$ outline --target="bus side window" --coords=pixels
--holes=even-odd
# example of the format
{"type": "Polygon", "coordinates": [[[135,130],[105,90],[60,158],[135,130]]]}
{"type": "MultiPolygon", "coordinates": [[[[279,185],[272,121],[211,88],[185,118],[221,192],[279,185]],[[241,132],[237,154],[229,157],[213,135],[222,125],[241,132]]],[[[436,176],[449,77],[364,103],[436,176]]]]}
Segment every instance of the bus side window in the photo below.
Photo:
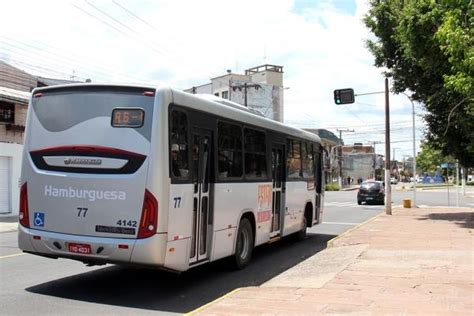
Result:
{"type": "Polygon", "coordinates": [[[288,140],[288,148],[287,167],[287,171],[288,179],[299,179],[301,176],[301,150],[300,152],[301,147],[301,143],[300,141],[292,140],[288,140]]]}
{"type": "Polygon", "coordinates": [[[245,128],[244,131],[245,167],[245,174],[246,178],[252,179],[257,178],[267,178],[266,146],[265,133],[263,132],[251,129],[245,128]]]}
{"type": "Polygon", "coordinates": [[[242,147],[242,130],[240,126],[222,122],[218,122],[218,173],[220,179],[234,178],[238,178],[242,177],[243,170],[242,147]]]}
{"type": "Polygon", "coordinates": [[[188,151],[187,128],[188,130],[187,117],[185,113],[178,111],[172,111],[171,117],[170,144],[170,172],[175,178],[186,179],[189,177],[188,151]]]}
{"type": "Polygon", "coordinates": [[[313,179],[314,177],[314,162],[313,149],[313,145],[308,143],[302,143],[303,168],[303,177],[306,179],[313,179]]]}

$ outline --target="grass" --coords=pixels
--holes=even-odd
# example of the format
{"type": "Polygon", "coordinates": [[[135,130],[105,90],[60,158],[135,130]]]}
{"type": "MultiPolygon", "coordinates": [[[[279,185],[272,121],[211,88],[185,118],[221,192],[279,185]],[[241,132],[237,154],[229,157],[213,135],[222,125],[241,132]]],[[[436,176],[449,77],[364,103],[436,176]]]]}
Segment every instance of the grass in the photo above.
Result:
{"type": "Polygon", "coordinates": [[[340,189],[339,185],[335,183],[330,183],[325,185],[325,190],[328,191],[339,191],[340,189]]]}

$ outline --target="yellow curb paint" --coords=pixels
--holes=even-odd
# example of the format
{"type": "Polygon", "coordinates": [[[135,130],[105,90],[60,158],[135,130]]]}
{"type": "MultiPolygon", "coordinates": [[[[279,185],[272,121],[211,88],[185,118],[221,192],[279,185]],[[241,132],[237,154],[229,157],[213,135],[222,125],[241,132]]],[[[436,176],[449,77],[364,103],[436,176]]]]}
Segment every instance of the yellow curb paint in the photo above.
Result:
{"type": "Polygon", "coordinates": [[[208,303],[192,311],[185,314],[183,315],[193,315],[203,310],[211,305],[216,303],[222,300],[227,297],[228,297],[241,290],[241,288],[238,288],[208,303]]]}
{"type": "Polygon", "coordinates": [[[341,238],[347,234],[359,228],[364,225],[369,223],[374,220],[383,215],[385,215],[385,213],[381,213],[361,223],[354,227],[335,237],[327,242],[327,248],[332,248],[334,243],[337,239],[341,238]]]}
{"type": "Polygon", "coordinates": [[[0,257],[0,259],[8,258],[13,257],[24,255],[26,253],[17,253],[15,254],[3,256],[0,257]]]}

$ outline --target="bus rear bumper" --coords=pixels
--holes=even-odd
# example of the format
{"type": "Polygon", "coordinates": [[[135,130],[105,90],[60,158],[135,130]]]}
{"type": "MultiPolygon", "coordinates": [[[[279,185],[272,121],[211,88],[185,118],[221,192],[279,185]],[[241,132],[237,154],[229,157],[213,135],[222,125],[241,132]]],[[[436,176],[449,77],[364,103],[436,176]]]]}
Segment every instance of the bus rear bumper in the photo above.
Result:
{"type": "Polygon", "coordinates": [[[48,232],[27,228],[19,225],[18,238],[19,248],[25,252],[53,258],[68,258],[81,261],[88,264],[103,264],[107,263],[148,265],[158,267],[164,266],[165,256],[167,237],[166,233],[160,234],[156,234],[150,238],[142,239],[105,238],[73,235],[52,232],[48,232]],[[85,254],[81,253],[71,252],[71,244],[90,246],[90,253],[85,254]]]}

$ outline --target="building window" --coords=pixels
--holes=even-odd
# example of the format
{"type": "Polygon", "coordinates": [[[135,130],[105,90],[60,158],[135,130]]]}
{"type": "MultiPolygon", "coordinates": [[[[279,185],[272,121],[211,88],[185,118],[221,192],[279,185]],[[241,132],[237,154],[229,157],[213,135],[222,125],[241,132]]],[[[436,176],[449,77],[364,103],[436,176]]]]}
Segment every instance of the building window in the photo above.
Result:
{"type": "Polygon", "coordinates": [[[15,108],[14,104],[4,102],[0,102],[0,123],[3,123],[14,124],[14,108],[15,108]]]}
{"type": "Polygon", "coordinates": [[[228,99],[228,93],[230,92],[226,91],[222,91],[222,98],[227,99],[228,99]]]}

